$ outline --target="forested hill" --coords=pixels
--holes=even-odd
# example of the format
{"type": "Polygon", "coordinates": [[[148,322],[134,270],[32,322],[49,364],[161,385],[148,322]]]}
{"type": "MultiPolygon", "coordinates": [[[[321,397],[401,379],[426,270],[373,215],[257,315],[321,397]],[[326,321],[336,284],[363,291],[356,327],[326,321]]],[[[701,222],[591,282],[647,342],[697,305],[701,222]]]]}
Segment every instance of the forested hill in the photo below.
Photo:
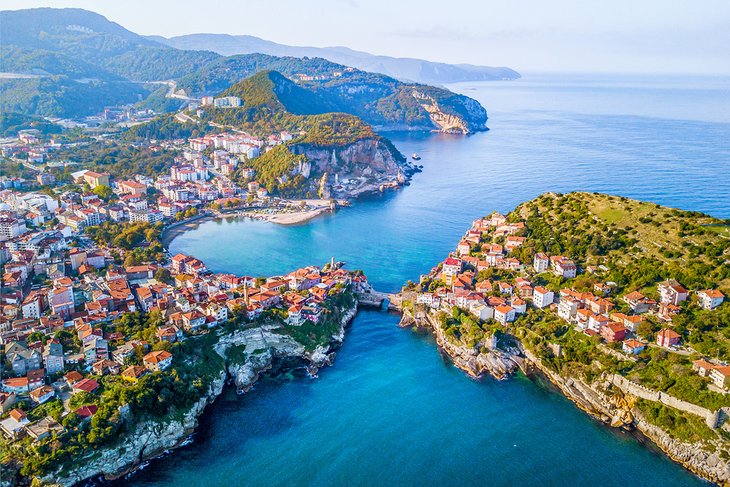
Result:
{"type": "Polygon", "coordinates": [[[169,87],[145,83],[152,81],[175,80],[186,95],[196,97],[215,94],[261,70],[275,70],[318,94],[334,110],[357,115],[376,127],[457,132],[472,132],[486,129],[487,114],[483,107],[474,100],[447,90],[426,85],[404,83],[384,75],[365,72],[317,58],[278,57],[254,54],[227,57],[211,52],[176,49],[136,34],[92,12],[79,9],[43,9],[0,11],[0,62],[4,71],[16,76],[0,79],[0,91],[5,111],[46,116],[76,117],[98,113],[107,105],[139,103],[157,110],[179,108],[184,102],[164,97],[169,87]]]}

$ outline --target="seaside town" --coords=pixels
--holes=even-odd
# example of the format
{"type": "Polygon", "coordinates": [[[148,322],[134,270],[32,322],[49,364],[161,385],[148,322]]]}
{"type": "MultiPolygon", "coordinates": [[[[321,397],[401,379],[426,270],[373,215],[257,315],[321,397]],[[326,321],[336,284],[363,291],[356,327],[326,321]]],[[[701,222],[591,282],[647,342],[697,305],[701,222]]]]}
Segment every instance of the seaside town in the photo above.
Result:
{"type": "MultiPolygon", "coordinates": [[[[525,221],[509,222],[505,216],[497,212],[475,221],[452,253],[429,273],[421,278],[420,291],[416,293],[416,304],[423,305],[431,312],[444,312],[451,315],[454,309],[464,310],[481,322],[493,321],[507,327],[530,309],[546,310],[586,336],[595,337],[608,346],[602,349],[624,360],[633,360],[648,347],[660,348],[670,353],[693,357],[699,353],[684,342],[682,335],[673,329],[673,321],[683,313],[688,304],[707,311],[715,310],[725,302],[725,295],[717,289],[698,289],[690,291],[673,279],[668,279],[649,289],[655,299],[636,291],[618,294],[616,283],[599,279],[609,269],[604,265],[580,267],[568,257],[537,252],[531,262],[523,262],[514,256],[516,250],[527,243],[525,221]],[[580,271],[589,275],[590,290],[559,286],[576,278],[580,271]],[[651,326],[659,328],[655,334],[651,326]]],[[[696,374],[707,378],[707,389],[725,394],[730,390],[730,365],[722,357],[700,357],[692,362],[696,374]]]]}
{"type": "MultiPolygon", "coordinates": [[[[309,266],[281,276],[257,277],[212,273],[200,260],[183,254],[169,256],[160,241],[163,230],[198,214],[204,207],[222,208],[242,200],[265,202],[268,193],[255,182],[253,171],[247,188],[239,188],[226,177],[240,160],[256,156],[264,142],[239,135],[219,134],[191,140],[166,175],[153,178],[139,176],[119,180],[109,174],[86,170],[71,172],[72,182],[56,183],[51,172],[38,171],[35,180],[2,176],[0,196],[0,258],[2,277],[0,324],[2,371],[0,378],[0,426],[2,451],[20,453],[53,442],[86,437],[89,444],[102,444],[119,413],[104,402],[128,388],[155,383],[157,376],[178,377],[177,365],[189,366],[183,342],[218,331],[274,322],[309,348],[320,344],[317,327],[327,320],[337,296],[370,288],[363,273],[347,271],[334,259],[323,267],[309,266]]],[[[26,130],[16,140],[2,145],[6,157],[25,151],[34,164],[40,164],[57,146],[26,130]]],[[[275,145],[290,136],[284,133],[265,142],[275,145]]],[[[46,462],[44,471],[55,466],[46,462]]]]}
{"type": "MultiPolygon", "coordinates": [[[[144,149],[152,153],[169,154],[171,163],[168,171],[155,177],[132,173],[126,178],[116,178],[108,173],[78,168],[78,163],[57,159],[56,153],[82,152],[86,145],[105,139],[103,135],[93,142],[58,142],[50,135],[45,136],[33,129],[19,131],[18,138],[7,138],[0,141],[1,154],[30,174],[26,177],[5,175],[0,176],[1,199],[11,207],[32,210],[30,224],[41,226],[54,217],[59,223],[53,227],[65,233],[67,228],[77,232],[88,226],[97,225],[103,221],[123,221],[157,223],[170,218],[182,219],[203,210],[214,211],[259,208],[262,217],[271,218],[278,214],[281,223],[297,223],[334,208],[335,201],[328,198],[301,200],[288,200],[270,196],[268,190],[256,180],[256,171],[245,163],[257,157],[263,152],[292,139],[292,135],[286,131],[270,136],[265,140],[238,133],[218,133],[196,138],[146,142],[144,149]],[[230,176],[238,169],[243,181],[239,185],[230,176]],[[75,184],[67,191],[60,190],[68,183],[75,184]],[[297,213],[283,219],[281,213],[297,213]],[[37,194],[37,190],[43,190],[45,194],[37,194]],[[54,202],[60,196],[61,204],[54,202]]],[[[16,237],[20,229],[7,222],[0,231],[7,237],[16,237]]]]}

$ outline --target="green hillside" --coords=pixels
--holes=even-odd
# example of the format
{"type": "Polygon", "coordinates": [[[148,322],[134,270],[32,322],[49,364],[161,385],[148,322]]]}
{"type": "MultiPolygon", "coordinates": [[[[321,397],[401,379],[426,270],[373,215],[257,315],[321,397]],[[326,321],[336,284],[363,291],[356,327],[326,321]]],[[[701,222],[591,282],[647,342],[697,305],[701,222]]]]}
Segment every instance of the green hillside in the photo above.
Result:
{"type": "Polygon", "coordinates": [[[601,194],[577,193],[558,195],[549,193],[519,206],[510,216],[514,219],[525,219],[531,243],[520,250],[524,258],[532,260],[531,253],[544,251],[553,255],[562,254],[588,265],[611,264],[608,279],[630,290],[640,289],[654,282],[668,278],[676,279],[691,288],[730,287],[730,228],[728,222],[696,212],[689,212],[622,197],[601,194]]]}
{"type": "Polygon", "coordinates": [[[133,33],[95,13],[79,9],[41,9],[0,11],[0,60],[6,72],[46,76],[41,81],[22,79],[0,79],[0,98],[4,99],[8,109],[32,115],[75,117],[99,113],[105,105],[137,103],[160,110],[177,110],[181,104],[164,99],[165,92],[158,85],[144,86],[143,82],[173,80],[190,96],[214,95],[260,71],[277,71],[311,92],[302,92],[293,84],[276,83],[287,90],[276,94],[292,114],[308,114],[338,111],[355,115],[377,127],[431,130],[440,128],[431,119],[422,99],[417,99],[414,94],[427,95],[441,112],[463,119],[459,130],[472,132],[486,129],[487,112],[475,100],[432,86],[403,83],[387,76],[353,69],[318,58],[279,57],[256,54],[225,57],[208,51],[193,51],[176,49],[133,33]]]}

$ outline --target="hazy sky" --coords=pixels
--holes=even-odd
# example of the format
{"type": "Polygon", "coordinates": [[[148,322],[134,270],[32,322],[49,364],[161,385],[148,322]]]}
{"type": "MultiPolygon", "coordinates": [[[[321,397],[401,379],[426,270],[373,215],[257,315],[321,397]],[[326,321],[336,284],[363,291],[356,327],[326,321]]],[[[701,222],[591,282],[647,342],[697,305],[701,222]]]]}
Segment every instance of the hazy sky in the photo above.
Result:
{"type": "Polygon", "coordinates": [[[374,53],[458,63],[508,66],[520,71],[730,73],[730,0],[498,0],[259,0],[255,1],[191,0],[45,0],[1,0],[0,5],[4,10],[39,6],[84,8],[95,11],[137,33],[170,36],[203,32],[253,35],[285,44],[320,46],[342,45],[374,53]]]}

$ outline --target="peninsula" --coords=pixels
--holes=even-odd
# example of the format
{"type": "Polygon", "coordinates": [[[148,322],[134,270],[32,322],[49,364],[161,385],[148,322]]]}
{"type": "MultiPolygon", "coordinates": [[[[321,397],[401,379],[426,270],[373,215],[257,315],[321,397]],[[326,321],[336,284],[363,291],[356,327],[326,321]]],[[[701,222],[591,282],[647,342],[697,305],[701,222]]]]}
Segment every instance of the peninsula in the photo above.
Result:
{"type": "Polygon", "coordinates": [[[501,379],[518,370],[542,373],[576,405],[605,424],[642,433],[677,462],[712,482],[730,483],[730,395],[730,368],[728,364],[730,307],[724,300],[730,286],[730,223],[695,212],[688,212],[615,196],[583,193],[557,194],[548,193],[522,204],[506,216],[495,212],[473,222],[452,253],[415,284],[406,285],[401,293],[402,325],[432,329],[439,346],[453,359],[454,364],[475,378],[487,373],[501,379]]]}

